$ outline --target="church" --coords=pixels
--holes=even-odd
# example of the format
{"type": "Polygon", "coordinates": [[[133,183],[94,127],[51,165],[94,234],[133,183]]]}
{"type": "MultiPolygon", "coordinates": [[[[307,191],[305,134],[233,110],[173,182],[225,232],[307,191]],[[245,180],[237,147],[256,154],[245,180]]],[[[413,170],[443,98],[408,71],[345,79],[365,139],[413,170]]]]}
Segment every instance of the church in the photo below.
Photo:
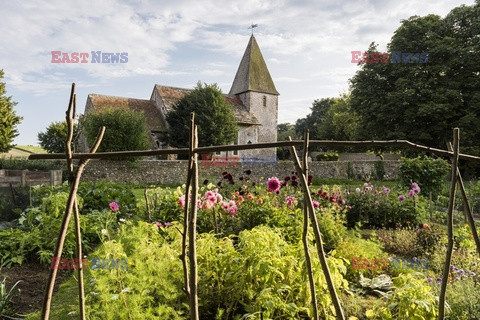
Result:
{"type": "MultiPolygon", "coordinates": [[[[238,125],[238,137],[234,144],[245,144],[277,141],[278,99],[279,94],[275,86],[259,47],[253,33],[249,41],[239,66],[229,93],[224,95],[225,100],[231,105],[238,125]]],[[[193,89],[181,88],[155,84],[150,99],[139,99],[93,94],[88,94],[85,110],[85,114],[109,108],[126,108],[139,111],[143,111],[152,144],[152,149],[164,149],[169,147],[163,138],[169,127],[166,119],[166,114],[171,111],[176,102],[193,89]]],[[[228,152],[232,155],[239,155],[246,154],[268,156],[276,155],[276,148],[263,149],[228,152]]],[[[87,143],[80,143],[83,153],[87,150],[87,143]]]]}

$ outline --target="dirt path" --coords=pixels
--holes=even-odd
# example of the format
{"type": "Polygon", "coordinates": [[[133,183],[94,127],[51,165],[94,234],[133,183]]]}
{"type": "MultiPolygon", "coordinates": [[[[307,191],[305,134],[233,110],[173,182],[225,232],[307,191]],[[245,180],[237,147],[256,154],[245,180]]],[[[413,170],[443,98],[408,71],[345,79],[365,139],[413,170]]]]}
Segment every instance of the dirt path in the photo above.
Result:
{"type": "MultiPolygon", "coordinates": [[[[8,291],[16,281],[21,280],[21,281],[16,288],[21,290],[17,290],[13,291],[16,292],[9,305],[9,309],[18,315],[24,315],[36,311],[40,309],[49,272],[49,266],[31,263],[24,263],[23,265],[13,267],[9,269],[3,268],[5,269],[0,270],[0,281],[6,276],[7,289],[8,291]]],[[[60,284],[66,280],[72,274],[72,270],[58,270],[54,293],[56,292],[60,284]]]]}

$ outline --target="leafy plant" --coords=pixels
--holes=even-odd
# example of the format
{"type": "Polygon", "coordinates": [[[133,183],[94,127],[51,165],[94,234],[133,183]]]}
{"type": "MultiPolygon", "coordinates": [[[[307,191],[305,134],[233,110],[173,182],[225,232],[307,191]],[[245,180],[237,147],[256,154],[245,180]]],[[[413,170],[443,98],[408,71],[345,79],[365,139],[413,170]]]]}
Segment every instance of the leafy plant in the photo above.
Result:
{"type": "Polygon", "coordinates": [[[411,159],[407,158],[402,158],[399,168],[399,177],[404,186],[409,188],[413,182],[417,182],[424,194],[432,193],[433,196],[437,196],[441,191],[446,176],[450,169],[450,165],[444,160],[439,158],[435,159],[426,156],[422,158],[420,157],[411,159]]]}
{"type": "Polygon", "coordinates": [[[14,285],[11,286],[9,290],[7,290],[6,282],[6,278],[5,276],[0,284],[0,316],[5,315],[6,315],[7,306],[13,297],[14,291],[17,286],[21,281],[17,281],[14,285]]]}
{"type": "Polygon", "coordinates": [[[385,296],[380,303],[375,304],[372,309],[368,310],[366,313],[367,318],[372,319],[395,319],[402,320],[419,319],[432,320],[436,319],[437,313],[437,304],[435,296],[432,291],[430,286],[426,282],[422,274],[414,273],[401,274],[397,277],[393,278],[393,290],[390,297],[385,296]]]}

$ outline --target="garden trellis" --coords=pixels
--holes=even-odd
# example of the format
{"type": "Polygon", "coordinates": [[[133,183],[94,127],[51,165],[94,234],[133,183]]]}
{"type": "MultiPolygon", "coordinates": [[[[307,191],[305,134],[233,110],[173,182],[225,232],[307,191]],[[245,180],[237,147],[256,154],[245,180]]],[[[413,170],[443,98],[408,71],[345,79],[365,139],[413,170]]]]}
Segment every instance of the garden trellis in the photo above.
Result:
{"type": "MultiPolygon", "coordinates": [[[[458,166],[458,159],[480,162],[480,157],[459,153],[459,130],[454,128],[454,144],[450,151],[419,145],[405,140],[373,141],[330,141],[310,140],[307,131],[303,141],[299,140],[238,145],[198,147],[198,138],[194,115],[191,115],[189,148],[161,150],[110,152],[96,153],[106,128],[102,127],[92,148],[90,153],[72,153],[71,144],[76,106],[75,84],[72,84],[70,99],[66,114],[66,118],[69,130],[66,145],[66,154],[32,154],[28,159],[66,159],[69,178],[70,192],[55,249],[54,257],[60,258],[63,251],[63,247],[70,218],[74,214],[77,257],[81,261],[82,255],[80,226],[76,195],[81,176],[85,167],[90,159],[107,159],[111,158],[149,156],[172,154],[188,154],[188,159],[184,220],[182,235],[182,251],[180,257],[182,261],[184,277],[184,292],[188,296],[190,311],[190,319],[199,320],[197,287],[198,283],[196,252],[196,225],[198,182],[198,154],[225,151],[232,151],[278,147],[289,147],[301,183],[304,196],[304,224],[303,237],[311,294],[314,319],[318,319],[316,296],[306,235],[309,225],[308,219],[310,218],[315,236],[317,251],[322,268],[335,309],[337,319],[344,319],[343,311],[331,277],[322,244],[322,237],[319,230],[307,181],[308,171],[306,155],[310,146],[337,147],[405,147],[416,150],[429,152],[440,156],[452,158],[450,197],[447,215],[448,235],[448,247],[440,295],[439,312],[439,319],[443,319],[444,314],[447,279],[453,244],[453,224],[452,215],[457,182],[461,191],[466,210],[467,220],[471,228],[479,256],[480,256],[480,243],[473,217],[464,189],[462,180],[458,166]],[[303,146],[303,167],[296,152],[295,146],[303,146]],[[79,160],[76,170],[74,171],[73,160],[79,160]]],[[[51,268],[42,309],[42,319],[49,319],[53,289],[57,272],[57,268],[51,268]]],[[[82,269],[78,268],[80,319],[85,320],[85,304],[82,269]]]]}

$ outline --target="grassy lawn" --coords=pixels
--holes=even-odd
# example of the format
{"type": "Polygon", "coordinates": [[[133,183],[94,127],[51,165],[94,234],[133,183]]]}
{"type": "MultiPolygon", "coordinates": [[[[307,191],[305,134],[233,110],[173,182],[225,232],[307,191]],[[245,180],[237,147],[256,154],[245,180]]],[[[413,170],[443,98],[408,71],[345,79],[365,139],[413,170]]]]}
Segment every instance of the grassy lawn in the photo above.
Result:
{"type": "Polygon", "coordinates": [[[18,145],[14,147],[8,152],[6,153],[0,153],[0,158],[27,158],[30,154],[35,153],[48,153],[44,149],[39,146],[26,145],[18,145]]]}

